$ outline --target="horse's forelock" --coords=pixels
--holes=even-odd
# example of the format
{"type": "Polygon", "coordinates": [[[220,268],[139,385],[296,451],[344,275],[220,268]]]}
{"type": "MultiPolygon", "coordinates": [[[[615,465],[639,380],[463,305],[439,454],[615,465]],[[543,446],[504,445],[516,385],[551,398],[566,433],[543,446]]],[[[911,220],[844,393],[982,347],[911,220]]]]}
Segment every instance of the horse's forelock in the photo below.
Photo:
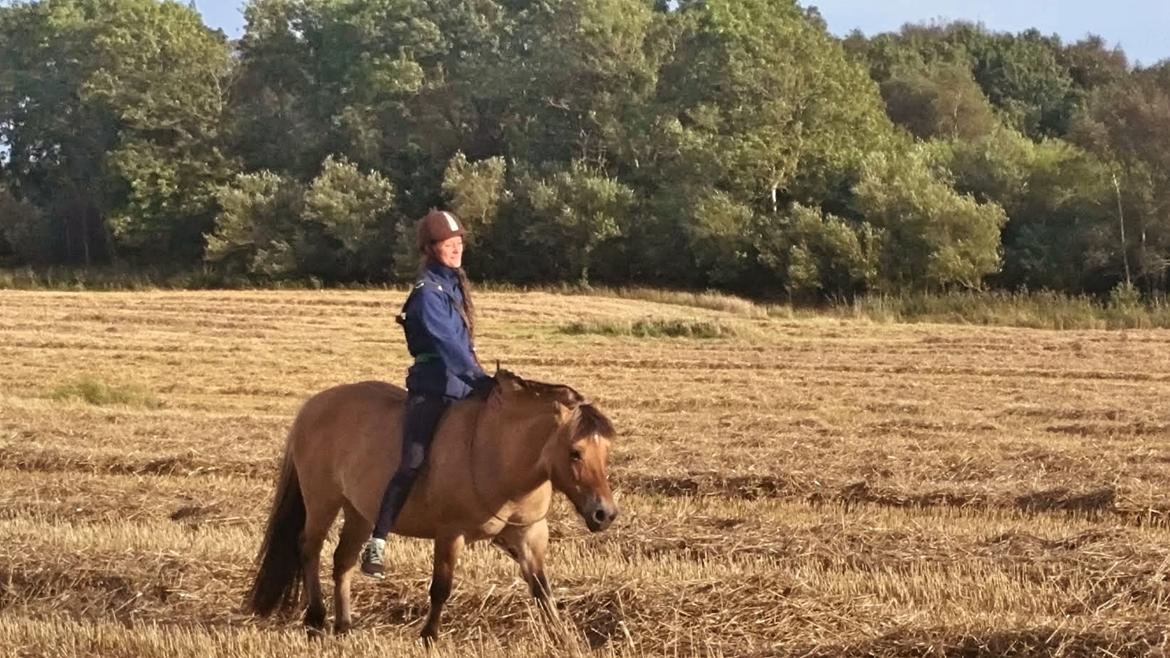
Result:
{"type": "Polygon", "coordinates": [[[607,416],[591,403],[585,403],[579,405],[575,408],[571,422],[571,434],[572,440],[578,440],[584,438],[599,438],[610,440],[616,437],[616,431],[611,421],[607,416]]]}

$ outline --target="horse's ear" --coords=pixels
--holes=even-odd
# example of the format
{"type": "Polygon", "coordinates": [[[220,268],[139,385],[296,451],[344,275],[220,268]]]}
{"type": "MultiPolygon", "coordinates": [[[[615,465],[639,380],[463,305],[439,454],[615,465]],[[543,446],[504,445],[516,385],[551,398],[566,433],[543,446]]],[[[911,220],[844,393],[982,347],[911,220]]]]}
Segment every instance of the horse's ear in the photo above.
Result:
{"type": "Polygon", "coordinates": [[[501,389],[513,392],[523,389],[523,380],[516,376],[508,370],[497,369],[495,376],[498,385],[501,389]]]}
{"type": "Polygon", "coordinates": [[[568,386],[557,387],[555,394],[556,401],[571,410],[575,409],[586,402],[585,398],[579,393],[568,386]]]}

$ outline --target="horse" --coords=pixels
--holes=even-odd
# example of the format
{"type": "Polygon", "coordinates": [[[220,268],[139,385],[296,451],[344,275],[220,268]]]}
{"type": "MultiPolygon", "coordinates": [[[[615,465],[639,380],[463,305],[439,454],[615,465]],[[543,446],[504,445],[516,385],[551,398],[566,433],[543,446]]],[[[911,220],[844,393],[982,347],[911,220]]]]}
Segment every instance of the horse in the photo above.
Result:
{"type": "MultiPolygon", "coordinates": [[[[433,573],[429,589],[430,609],[420,636],[429,644],[438,637],[443,607],[450,593],[457,559],[465,544],[488,539],[517,561],[523,578],[543,612],[556,614],[544,568],[549,536],[547,516],[554,489],[566,495],[591,532],[607,530],[619,513],[607,479],[608,452],[615,435],[613,423],[593,404],[569,386],[528,381],[501,369],[490,394],[453,403],[436,430],[425,469],[417,479],[392,530],[395,534],[434,541],[433,573]]],[[[304,593],[307,603],[303,620],[310,637],[325,633],[326,612],[319,575],[321,550],[326,536],[341,510],[344,520],[333,556],[334,634],[346,633],[352,626],[350,583],[363,546],[370,535],[384,491],[400,459],[405,389],[385,382],[369,381],[335,386],[311,396],[300,409],[289,431],[264,536],[256,560],[258,567],[245,605],[259,617],[298,607],[304,593]]]]}

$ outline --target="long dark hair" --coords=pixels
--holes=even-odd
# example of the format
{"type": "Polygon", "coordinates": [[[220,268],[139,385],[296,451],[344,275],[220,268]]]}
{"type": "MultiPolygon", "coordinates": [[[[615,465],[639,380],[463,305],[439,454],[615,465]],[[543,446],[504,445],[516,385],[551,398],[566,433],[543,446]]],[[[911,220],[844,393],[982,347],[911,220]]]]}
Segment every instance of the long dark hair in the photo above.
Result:
{"type": "Polygon", "coordinates": [[[470,340],[473,346],[475,341],[475,332],[476,312],[472,294],[471,284],[464,268],[458,267],[456,272],[461,289],[463,302],[460,314],[467,328],[470,340]]]}

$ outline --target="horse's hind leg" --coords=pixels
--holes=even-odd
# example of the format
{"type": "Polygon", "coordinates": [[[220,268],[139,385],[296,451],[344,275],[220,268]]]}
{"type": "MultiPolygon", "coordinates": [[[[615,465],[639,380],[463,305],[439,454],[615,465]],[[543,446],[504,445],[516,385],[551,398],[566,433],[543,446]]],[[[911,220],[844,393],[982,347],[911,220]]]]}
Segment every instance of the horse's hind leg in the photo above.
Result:
{"type": "Polygon", "coordinates": [[[326,613],[320,580],[320,555],[325,538],[336,516],[340,506],[332,501],[326,505],[318,501],[315,505],[306,505],[306,519],[301,541],[304,588],[308,603],[305,615],[304,622],[311,637],[321,636],[324,630],[326,613]]]}
{"type": "Polygon", "coordinates": [[[334,602],[335,611],[334,632],[340,634],[347,632],[352,627],[351,596],[351,582],[363,545],[370,535],[372,525],[351,505],[347,502],[344,507],[344,522],[333,558],[334,602]]]}

